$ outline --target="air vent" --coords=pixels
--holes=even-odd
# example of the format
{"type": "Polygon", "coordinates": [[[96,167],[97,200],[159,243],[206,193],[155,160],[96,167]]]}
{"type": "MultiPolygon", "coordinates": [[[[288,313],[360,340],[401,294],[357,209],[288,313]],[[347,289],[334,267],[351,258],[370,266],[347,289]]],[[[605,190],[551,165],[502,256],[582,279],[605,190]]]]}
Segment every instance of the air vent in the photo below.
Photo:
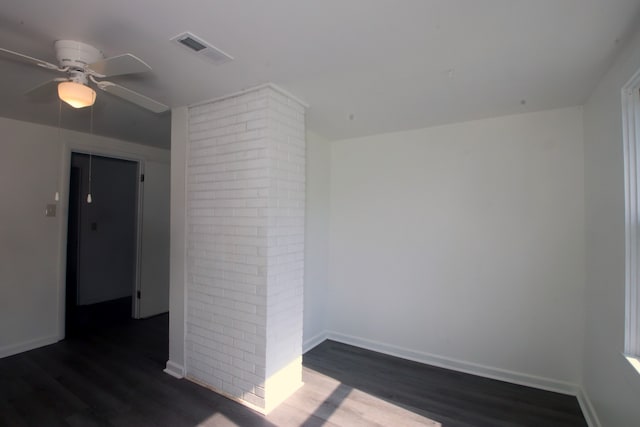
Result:
{"type": "Polygon", "coordinates": [[[196,40],[189,36],[187,36],[181,39],[178,39],[178,42],[187,47],[197,52],[202,51],[200,50],[206,49],[206,46],[200,43],[196,40]]]}
{"type": "Polygon", "coordinates": [[[213,62],[214,64],[219,65],[234,59],[234,58],[223,51],[215,47],[209,43],[189,32],[185,32],[171,39],[172,41],[194,53],[200,56],[202,56],[213,62]]]}

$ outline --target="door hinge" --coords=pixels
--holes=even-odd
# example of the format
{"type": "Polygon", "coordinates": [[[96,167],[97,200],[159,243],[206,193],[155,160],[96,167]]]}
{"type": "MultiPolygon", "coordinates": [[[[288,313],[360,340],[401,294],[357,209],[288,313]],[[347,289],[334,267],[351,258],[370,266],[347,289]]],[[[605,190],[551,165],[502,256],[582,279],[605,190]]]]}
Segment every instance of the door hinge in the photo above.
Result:
{"type": "Polygon", "coordinates": [[[141,291],[137,291],[137,299],[140,299],[141,297],[141,291]]]}
{"type": "Polygon", "coordinates": [[[145,180],[145,176],[146,175],[142,174],[140,176],[140,182],[144,182],[145,180]]]}

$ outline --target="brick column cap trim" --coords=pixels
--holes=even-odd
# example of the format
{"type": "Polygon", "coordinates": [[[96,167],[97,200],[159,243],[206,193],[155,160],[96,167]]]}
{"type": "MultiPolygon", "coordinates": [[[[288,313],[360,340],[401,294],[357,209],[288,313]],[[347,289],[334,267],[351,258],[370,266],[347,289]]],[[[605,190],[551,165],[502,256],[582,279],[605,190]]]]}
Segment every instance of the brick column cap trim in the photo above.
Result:
{"type": "Polygon", "coordinates": [[[245,89],[229,94],[219,97],[199,102],[188,106],[189,108],[196,107],[217,102],[231,98],[237,97],[245,94],[267,88],[269,88],[291,99],[307,109],[309,108],[309,104],[297,97],[293,95],[286,90],[275,84],[270,82],[245,89]]]}

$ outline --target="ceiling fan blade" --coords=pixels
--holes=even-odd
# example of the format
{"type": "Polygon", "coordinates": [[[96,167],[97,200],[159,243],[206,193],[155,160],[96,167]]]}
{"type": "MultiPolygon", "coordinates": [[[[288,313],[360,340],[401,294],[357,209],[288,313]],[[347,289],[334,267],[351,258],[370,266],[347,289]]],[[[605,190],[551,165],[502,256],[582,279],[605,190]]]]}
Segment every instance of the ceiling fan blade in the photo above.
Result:
{"type": "Polygon", "coordinates": [[[100,81],[95,84],[102,90],[112,94],[139,106],[155,113],[161,113],[169,110],[169,107],[144,95],[108,81],[100,81]]]}
{"type": "Polygon", "coordinates": [[[44,68],[59,71],[66,71],[58,66],[51,63],[16,52],[6,49],[0,47],[0,53],[8,57],[37,65],[44,68]]]}
{"type": "Polygon", "coordinates": [[[35,102],[49,102],[57,98],[57,93],[56,88],[58,83],[64,81],[68,80],[65,78],[58,78],[45,82],[27,91],[25,94],[30,101],[35,102]]]}
{"type": "Polygon", "coordinates": [[[88,66],[89,69],[98,75],[105,77],[118,75],[138,73],[150,71],[151,67],[145,63],[145,62],[131,54],[127,53],[102,60],[93,63],[88,66]]]}

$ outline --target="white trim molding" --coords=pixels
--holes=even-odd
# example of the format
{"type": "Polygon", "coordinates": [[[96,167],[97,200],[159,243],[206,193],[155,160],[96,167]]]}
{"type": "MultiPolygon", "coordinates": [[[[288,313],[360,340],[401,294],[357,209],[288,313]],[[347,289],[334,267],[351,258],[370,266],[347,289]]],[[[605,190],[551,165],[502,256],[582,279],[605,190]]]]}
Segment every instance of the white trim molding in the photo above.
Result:
{"type": "Polygon", "coordinates": [[[327,332],[323,331],[304,341],[302,347],[302,352],[303,354],[309,351],[323,342],[327,339],[327,332]]]}
{"type": "Polygon", "coordinates": [[[640,252],[640,199],[639,195],[640,185],[640,69],[621,90],[622,107],[625,199],[625,290],[625,354],[636,358],[640,356],[640,262],[639,258],[640,252]]]}
{"type": "Polygon", "coordinates": [[[434,366],[507,382],[568,395],[577,396],[580,387],[573,383],[512,371],[482,365],[447,357],[430,354],[362,338],[352,336],[330,331],[326,334],[328,339],[397,357],[434,366]]]}
{"type": "Polygon", "coordinates": [[[1,347],[0,348],[0,359],[6,357],[31,350],[48,345],[53,344],[59,341],[58,334],[48,336],[26,341],[1,347]]]}
{"type": "Polygon", "coordinates": [[[635,371],[639,374],[640,374],[640,357],[632,355],[625,354],[623,353],[622,355],[625,359],[635,371]]]}
{"type": "Polygon", "coordinates": [[[306,109],[309,109],[309,104],[277,85],[273,83],[266,83],[243,89],[226,95],[215,98],[199,102],[189,105],[190,108],[213,103],[236,97],[252,92],[256,92],[266,88],[269,88],[291,99],[301,105],[306,109]]]}
{"type": "Polygon", "coordinates": [[[586,392],[583,388],[580,388],[576,396],[584,417],[589,427],[601,427],[601,424],[594,408],[586,392]]]}
{"type": "Polygon", "coordinates": [[[166,368],[162,371],[169,375],[175,377],[173,378],[181,379],[185,377],[185,369],[182,365],[175,363],[171,361],[167,361],[166,366],[166,368]]]}

